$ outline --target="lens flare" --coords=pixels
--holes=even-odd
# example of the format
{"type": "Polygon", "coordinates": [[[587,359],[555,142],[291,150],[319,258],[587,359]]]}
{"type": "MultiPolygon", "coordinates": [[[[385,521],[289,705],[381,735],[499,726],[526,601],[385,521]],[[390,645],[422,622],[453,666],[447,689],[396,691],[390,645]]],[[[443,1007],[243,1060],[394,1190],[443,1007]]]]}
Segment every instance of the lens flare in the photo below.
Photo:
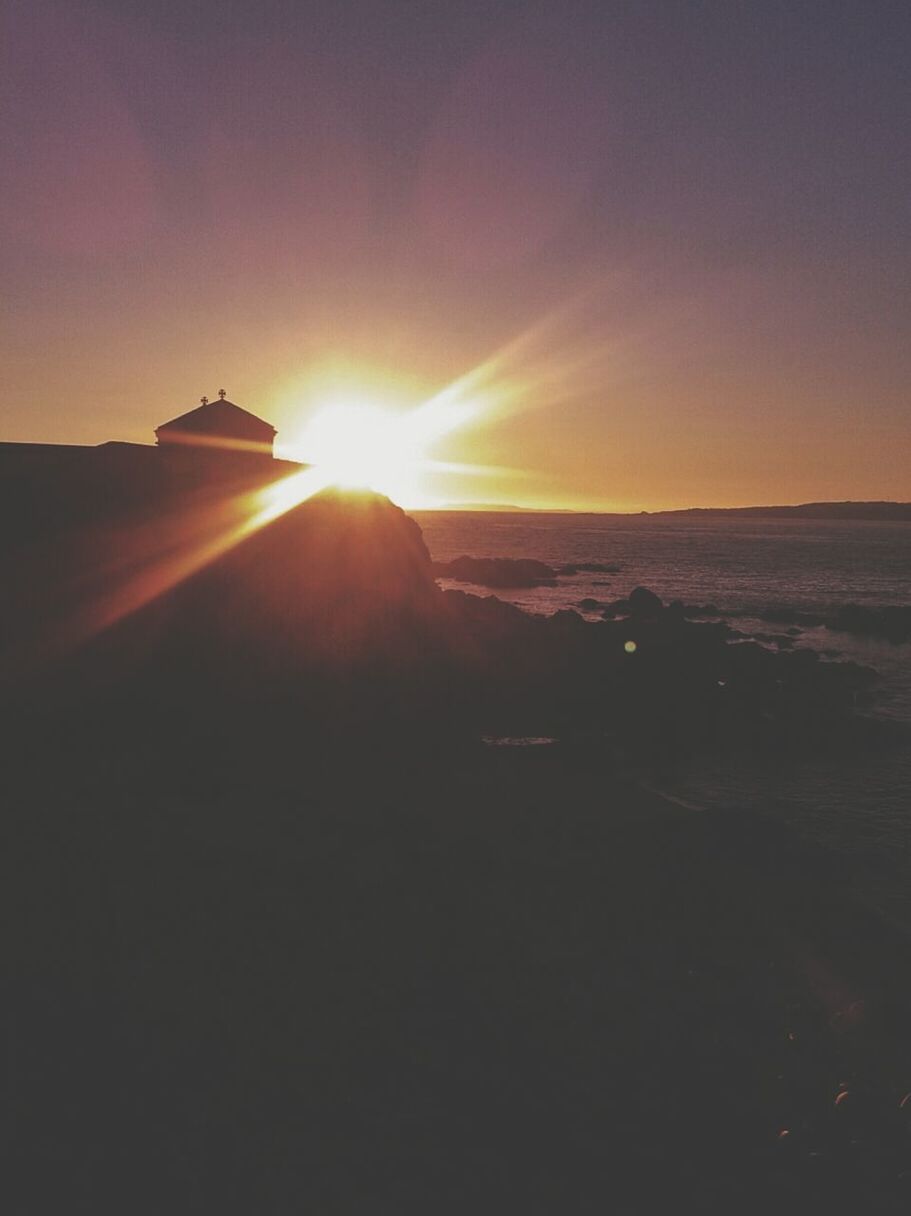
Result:
{"type": "Polygon", "coordinates": [[[420,475],[423,471],[440,468],[439,462],[432,461],[428,454],[434,443],[473,416],[472,405],[451,400],[441,394],[411,411],[402,413],[383,408],[370,402],[342,400],[325,406],[312,416],[293,449],[296,457],[321,472],[327,483],[349,489],[369,489],[386,495],[402,506],[413,508],[431,504],[420,490],[420,475]]]}

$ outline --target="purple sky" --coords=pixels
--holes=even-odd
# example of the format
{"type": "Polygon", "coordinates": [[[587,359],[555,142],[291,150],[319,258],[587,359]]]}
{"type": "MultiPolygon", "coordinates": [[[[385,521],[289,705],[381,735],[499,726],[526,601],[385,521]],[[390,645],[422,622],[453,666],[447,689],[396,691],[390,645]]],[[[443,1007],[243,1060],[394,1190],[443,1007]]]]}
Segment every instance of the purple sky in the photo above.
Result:
{"type": "Polygon", "coordinates": [[[492,374],[521,383],[522,393],[447,441],[441,459],[519,468],[523,477],[441,477],[434,490],[441,499],[629,507],[911,496],[909,381],[911,9],[904,3],[656,2],[545,4],[393,2],[271,3],[4,0],[0,80],[0,221],[4,293],[0,438],[95,443],[111,437],[150,441],[152,427],[220,387],[293,437],[327,380],[411,405],[508,347],[492,374]]]}

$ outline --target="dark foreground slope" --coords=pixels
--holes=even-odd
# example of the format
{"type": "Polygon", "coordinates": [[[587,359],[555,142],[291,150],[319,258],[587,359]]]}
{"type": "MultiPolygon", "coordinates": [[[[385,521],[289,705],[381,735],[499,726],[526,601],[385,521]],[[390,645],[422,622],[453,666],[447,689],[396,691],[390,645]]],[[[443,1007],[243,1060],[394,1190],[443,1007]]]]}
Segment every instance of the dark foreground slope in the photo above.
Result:
{"type": "Polygon", "coordinates": [[[85,578],[52,563],[6,600],[3,887],[8,909],[7,1209],[17,1212],[563,1212],[906,1210],[911,1076],[907,947],[840,897],[838,867],[763,822],[682,812],[650,797],[618,774],[681,765],[693,748],[808,748],[855,738],[849,707],[870,678],[863,671],[741,643],[725,626],[689,621],[644,592],[629,596],[628,614],[592,625],[569,613],[539,621],[491,599],[437,591],[419,529],[385,500],[326,495],[293,511],[126,615],[110,611],[135,584],[129,530],[79,526],[85,578]],[[480,745],[482,733],[555,734],[559,746],[516,753],[480,745]]]}
{"type": "Polygon", "coordinates": [[[909,951],[839,898],[837,867],[801,852],[769,823],[682,814],[574,755],[465,750],[418,757],[353,749],[330,763],[289,763],[281,777],[240,760],[176,788],[149,757],[121,755],[49,783],[40,775],[7,812],[4,885],[14,928],[10,945],[12,1080],[6,1095],[13,1125],[3,1186],[20,1188],[18,1212],[415,1212],[661,1212],[684,1201],[694,1211],[904,1211],[908,1201],[909,951]]]}
{"type": "Polygon", "coordinates": [[[423,746],[431,740],[529,734],[598,741],[653,769],[667,770],[684,762],[695,747],[800,748],[857,733],[850,712],[876,675],[851,663],[822,661],[813,651],[775,652],[744,638],[723,622],[690,619],[681,605],[666,605],[639,587],[601,622],[590,623],[571,610],[535,618],[495,598],[440,591],[418,525],[385,499],[326,492],[246,535],[243,496],[226,504],[208,498],[135,520],[91,522],[48,534],[19,561],[7,560],[9,592],[0,608],[0,668],[6,692],[0,703],[16,720],[32,719],[47,736],[93,719],[95,733],[151,735],[171,757],[182,746],[193,756],[208,748],[267,750],[287,737],[309,741],[316,750],[357,730],[423,746]]]}

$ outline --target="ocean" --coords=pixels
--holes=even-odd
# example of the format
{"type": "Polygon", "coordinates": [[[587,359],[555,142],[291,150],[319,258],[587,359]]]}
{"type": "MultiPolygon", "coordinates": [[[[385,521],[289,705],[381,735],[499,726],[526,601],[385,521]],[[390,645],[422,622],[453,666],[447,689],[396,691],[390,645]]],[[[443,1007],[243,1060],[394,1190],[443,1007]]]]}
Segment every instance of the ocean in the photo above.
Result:
{"type": "MultiPolygon", "coordinates": [[[[911,524],[902,522],[808,520],[726,516],[616,516],[449,512],[415,512],[434,560],[446,561],[459,556],[533,558],[557,566],[582,562],[619,565],[618,574],[580,574],[559,578],[557,586],[495,593],[529,612],[546,613],[578,606],[587,596],[603,602],[624,597],[637,585],[648,587],[667,601],[716,605],[740,631],[779,632],[781,627],[760,621],[757,614],[769,607],[823,613],[850,603],[874,607],[911,604],[911,524]]],[[[898,724],[900,741],[891,749],[802,761],[782,760],[781,766],[707,763],[695,768],[665,792],[702,806],[739,808],[780,816],[800,834],[849,857],[854,893],[911,929],[911,643],[896,644],[814,626],[801,631],[794,645],[831,651],[875,669],[880,675],[872,704],[862,711],[898,724]]],[[[476,594],[493,594],[485,588],[442,582],[476,594]]]]}

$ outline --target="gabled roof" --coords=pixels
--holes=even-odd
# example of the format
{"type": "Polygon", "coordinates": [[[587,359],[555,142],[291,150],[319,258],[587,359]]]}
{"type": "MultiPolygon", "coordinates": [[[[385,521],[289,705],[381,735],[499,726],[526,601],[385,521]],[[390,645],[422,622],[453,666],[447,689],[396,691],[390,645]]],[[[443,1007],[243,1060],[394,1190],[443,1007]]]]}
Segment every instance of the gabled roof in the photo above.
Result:
{"type": "Polygon", "coordinates": [[[163,429],[172,428],[193,432],[212,433],[225,428],[229,433],[233,425],[241,423],[248,429],[251,423],[256,423],[265,432],[269,432],[273,437],[277,432],[275,427],[227,399],[220,399],[207,402],[163,424],[156,429],[156,434],[163,429]]]}

